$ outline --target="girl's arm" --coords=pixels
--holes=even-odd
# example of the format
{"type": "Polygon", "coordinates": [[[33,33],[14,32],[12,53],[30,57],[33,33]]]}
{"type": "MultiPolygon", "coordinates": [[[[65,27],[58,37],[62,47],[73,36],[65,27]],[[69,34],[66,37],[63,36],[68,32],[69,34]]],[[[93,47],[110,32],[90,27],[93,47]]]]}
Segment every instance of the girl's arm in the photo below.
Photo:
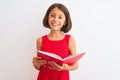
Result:
{"type": "MultiPolygon", "coordinates": [[[[41,58],[36,56],[37,57],[33,57],[32,63],[33,61],[33,66],[38,70],[39,70],[41,65],[45,64],[47,62],[45,60],[41,60],[41,58]]],[[[37,51],[41,50],[42,37],[41,39],[41,37],[37,39],[36,44],[37,51]]]]}
{"type": "MultiPolygon", "coordinates": [[[[70,52],[71,54],[72,55],[76,54],[76,45],[75,40],[73,36],[70,36],[69,45],[70,52]]],[[[78,68],[78,63],[77,62],[73,64],[68,66],[68,67],[65,68],[69,70],[74,70],[78,68]]]]}

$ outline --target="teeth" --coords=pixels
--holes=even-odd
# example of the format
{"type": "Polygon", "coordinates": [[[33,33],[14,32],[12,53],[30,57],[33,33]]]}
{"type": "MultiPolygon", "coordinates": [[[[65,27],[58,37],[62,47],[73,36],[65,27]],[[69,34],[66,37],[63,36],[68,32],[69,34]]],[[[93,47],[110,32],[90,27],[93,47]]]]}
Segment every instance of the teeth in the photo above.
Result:
{"type": "Polygon", "coordinates": [[[60,24],[54,23],[52,24],[55,26],[59,25],[60,24]]]}

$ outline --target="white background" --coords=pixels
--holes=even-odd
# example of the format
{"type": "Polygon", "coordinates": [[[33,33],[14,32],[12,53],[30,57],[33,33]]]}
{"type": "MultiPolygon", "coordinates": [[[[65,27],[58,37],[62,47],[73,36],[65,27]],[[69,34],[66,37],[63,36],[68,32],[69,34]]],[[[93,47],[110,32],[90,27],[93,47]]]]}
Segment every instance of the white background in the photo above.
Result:
{"type": "Polygon", "coordinates": [[[45,34],[48,33],[48,29],[44,28],[42,25],[42,20],[45,13],[47,9],[52,3],[56,2],[60,2],[66,5],[70,12],[72,19],[73,23],[73,27],[71,31],[69,33],[73,35],[75,37],[77,46],[77,51],[78,53],[84,51],[88,52],[87,53],[79,62],[79,67],[78,69],[74,71],[70,71],[70,74],[71,80],[120,80],[120,26],[120,1],[118,0],[81,0],[77,1],[57,0],[7,0],[1,0],[0,3],[0,80],[36,80],[38,72],[39,71],[35,70],[32,64],[32,57],[35,56],[36,48],[36,39],[40,36],[45,34]]]}

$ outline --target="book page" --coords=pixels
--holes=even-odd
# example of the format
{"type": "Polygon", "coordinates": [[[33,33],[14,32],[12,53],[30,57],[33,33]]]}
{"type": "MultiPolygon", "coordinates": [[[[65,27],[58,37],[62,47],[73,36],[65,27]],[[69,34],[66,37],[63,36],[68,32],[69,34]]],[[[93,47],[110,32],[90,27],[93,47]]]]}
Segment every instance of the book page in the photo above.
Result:
{"type": "Polygon", "coordinates": [[[64,60],[66,60],[76,56],[76,53],[75,55],[71,55],[63,59],[64,60]]]}
{"type": "Polygon", "coordinates": [[[82,53],[73,55],[71,55],[63,59],[64,60],[66,60],[72,58],[79,56],[83,56],[81,55],[85,54],[85,52],[82,53]]]}
{"type": "Polygon", "coordinates": [[[63,59],[59,56],[53,53],[41,51],[37,51],[41,54],[43,54],[57,59],[61,60],[63,59]]]}

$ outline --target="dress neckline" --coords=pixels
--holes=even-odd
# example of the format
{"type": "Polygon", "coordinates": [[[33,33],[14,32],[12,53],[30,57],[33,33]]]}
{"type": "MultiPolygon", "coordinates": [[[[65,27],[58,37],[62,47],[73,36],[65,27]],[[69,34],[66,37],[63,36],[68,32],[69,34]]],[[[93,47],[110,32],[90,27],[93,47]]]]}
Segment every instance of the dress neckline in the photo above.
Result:
{"type": "Polygon", "coordinates": [[[66,33],[63,38],[58,40],[52,40],[48,38],[48,35],[46,35],[47,40],[54,42],[56,42],[64,40],[66,36],[66,33]]]}

